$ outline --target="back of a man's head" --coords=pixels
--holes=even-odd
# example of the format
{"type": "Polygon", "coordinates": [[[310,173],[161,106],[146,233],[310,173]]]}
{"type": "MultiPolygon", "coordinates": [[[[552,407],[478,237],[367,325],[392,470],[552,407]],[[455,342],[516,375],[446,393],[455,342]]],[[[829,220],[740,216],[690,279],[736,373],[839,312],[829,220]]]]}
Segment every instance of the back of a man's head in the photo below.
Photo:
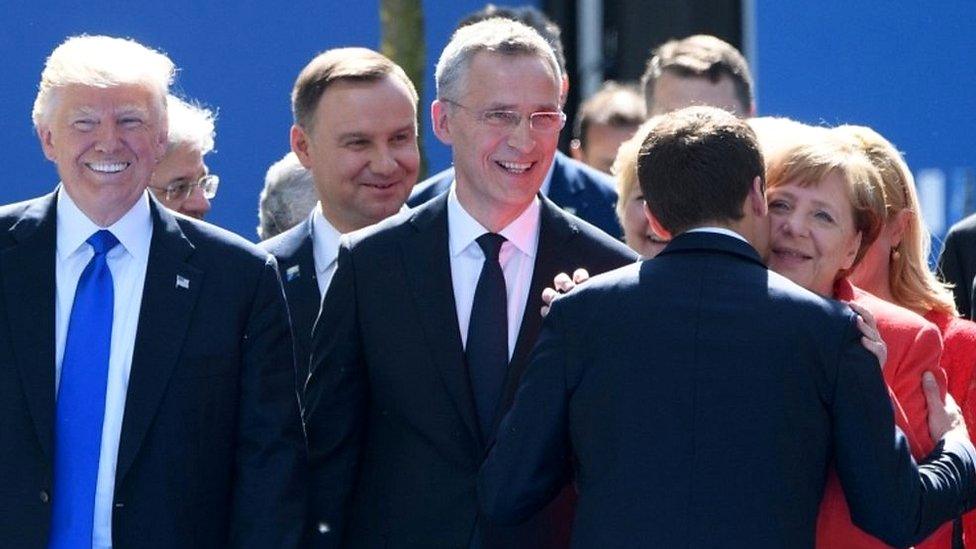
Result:
{"type": "Polygon", "coordinates": [[[754,100],[753,82],[747,61],[737,49],[723,40],[711,35],[694,35],[680,40],[671,40],[656,48],[648,62],[641,82],[648,114],[660,114],[696,103],[731,109],[741,116],[752,116],[754,100]],[[729,79],[729,93],[719,97],[715,94],[720,90],[712,90],[711,96],[703,99],[695,97],[696,91],[689,88],[687,97],[682,97],[681,83],[689,84],[701,80],[718,87],[724,79],[729,79]],[[675,90],[668,90],[668,97],[659,97],[658,83],[665,74],[676,79],[675,90]]]}
{"type": "Polygon", "coordinates": [[[638,160],[638,177],[641,189],[651,211],[664,228],[675,236],[692,228],[716,223],[723,224],[733,223],[743,218],[743,205],[756,177],[764,177],[764,163],[755,134],[745,122],[724,110],[711,107],[689,107],[663,116],[650,132],[642,145],[638,160]]]}
{"type": "Polygon", "coordinates": [[[301,164],[294,152],[290,152],[270,166],[266,174],[264,187],[260,195],[259,204],[259,225],[257,230],[260,240],[266,240],[290,229],[306,218],[315,207],[318,198],[311,172],[301,164]]]}

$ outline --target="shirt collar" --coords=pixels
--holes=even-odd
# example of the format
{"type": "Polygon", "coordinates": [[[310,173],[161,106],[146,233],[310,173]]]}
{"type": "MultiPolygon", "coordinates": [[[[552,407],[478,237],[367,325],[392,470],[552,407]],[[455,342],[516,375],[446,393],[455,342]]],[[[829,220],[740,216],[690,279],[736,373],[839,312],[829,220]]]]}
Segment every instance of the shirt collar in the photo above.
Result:
{"type": "MultiPolygon", "coordinates": [[[[451,257],[455,257],[459,255],[479,237],[489,231],[485,228],[463,208],[457,197],[455,186],[452,185],[448,199],[449,244],[451,257]]],[[[540,220],[540,199],[536,196],[520,215],[499,232],[509,242],[525,255],[533,259],[536,255],[540,220]]]]}
{"type": "Polygon", "coordinates": [[[749,244],[749,243],[742,235],[730,229],[722,227],[699,227],[685,231],[688,233],[694,233],[699,232],[723,234],[740,240],[749,244]]]}
{"type": "MultiPolygon", "coordinates": [[[[77,252],[90,236],[103,228],[94,223],[77,205],[63,187],[58,191],[57,208],[57,252],[60,259],[64,259],[77,252]]],[[[124,215],[107,229],[117,238],[124,249],[134,258],[140,261],[146,261],[148,257],[152,233],[152,220],[147,191],[143,191],[142,195],[124,215]]]]}
{"type": "Polygon", "coordinates": [[[312,215],[312,234],[313,254],[316,272],[320,274],[324,273],[337,259],[341,233],[324,217],[320,202],[315,205],[312,215]]]}

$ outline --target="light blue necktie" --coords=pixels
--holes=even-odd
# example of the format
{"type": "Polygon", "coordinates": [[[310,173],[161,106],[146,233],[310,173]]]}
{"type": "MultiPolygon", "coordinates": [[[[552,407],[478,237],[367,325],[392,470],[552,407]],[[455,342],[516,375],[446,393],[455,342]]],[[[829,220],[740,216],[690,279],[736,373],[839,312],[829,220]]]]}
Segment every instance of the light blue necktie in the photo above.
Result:
{"type": "Polygon", "coordinates": [[[92,544],[95,498],[98,472],[113,321],[114,292],[112,275],[106,260],[107,253],[119,243],[116,237],[108,230],[99,230],[87,240],[95,252],[80,276],[71,311],[62,362],[56,405],[54,451],[53,505],[49,549],[90,548],[92,544]]]}

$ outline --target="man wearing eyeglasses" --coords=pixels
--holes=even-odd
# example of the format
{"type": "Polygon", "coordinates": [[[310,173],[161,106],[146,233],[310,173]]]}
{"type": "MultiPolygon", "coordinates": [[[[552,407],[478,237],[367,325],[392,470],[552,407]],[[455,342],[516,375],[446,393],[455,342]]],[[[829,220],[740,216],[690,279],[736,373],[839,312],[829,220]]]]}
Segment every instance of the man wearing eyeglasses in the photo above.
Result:
{"type": "Polygon", "coordinates": [[[167,113],[170,121],[166,154],[155,167],[149,186],[156,198],[169,209],[202,220],[211,208],[211,200],[215,198],[219,181],[218,175],[209,174],[203,157],[214,149],[214,116],[210,110],[186,102],[170,94],[167,98],[167,113]]]}
{"type": "Polygon", "coordinates": [[[564,115],[560,111],[561,71],[551,48],[534,30],[511,20],[491,19],[459,29],[442,53],[436,70],[437,98],[431,109],[434,132],[453,149],[455,179],[449,191],[421,206],[346,237],[339,250],[338,264],[312,335],[310,374],[305,393],[305,417],[311,466],[310,516],[321,535],[316,540],[322,547],[411,547],[544,548],[567,547],[572,514],[570,490],[521,526],[503,529],[486,523],[477,507],[475,479],[499,419],[509,407],[541,325],[541,291],[557,272],[583,267],[604,271],[635,261],[633,253],[613,238],[560,209],[538,191],[551,165],[564,115]]]}

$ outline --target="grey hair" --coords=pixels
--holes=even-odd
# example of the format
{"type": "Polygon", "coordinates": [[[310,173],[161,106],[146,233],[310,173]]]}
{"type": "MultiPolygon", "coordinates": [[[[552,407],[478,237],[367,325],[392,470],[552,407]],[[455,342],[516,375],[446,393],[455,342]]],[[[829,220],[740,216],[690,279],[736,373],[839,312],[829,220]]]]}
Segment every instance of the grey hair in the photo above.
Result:
{"type": "Polygon", "coordinates": [[[60,89],[72,85],[78,85],[101,88],[135,84],[146,85],[156,92],[159,99],[159,115],[163,117],[163,102],[175,74],[175,65],[166,55],[129,39],[104,36],[81,35],[68,38],[53,51],[46,61],[32,111],[32,120],[36,128],[48,123],[52,108],[57,101],[60,89]]]}
{"type": "Polygon", "coordinates": [[[169,121],[168,134],[168,149],[171,150],[180,145],[186,145],[203,156],[213,151],[215,143],[215,116],[212,111],[197,104],[185,101],[173,95],[167,95],[167,112],[169,121]]]}
{"type": "Polygon", "coordinates": [[[488,52],[506,55],[526,55],[537,56],[548,64],[557,82],[562,81],[562,74],[556,57],[551,46],[532,28],[510,19],[492,18],[457,29],[450,41],[441,54],[436,67],[435,76],[438,99],[459,99],[462,83],[465,78],[472,59],[480,52],[488,52]]]}
{"type": "Polygon", "coordinates": [[[266,174],[264,188],[260,195],[258,216],[259,224],[257,231],[260,239],[265,240],[284,232],[298,224],[309,215],[316,205],[318,198],[311,172],[301,164],[294,152],[290,152],[270,166],[266,174]]]}

